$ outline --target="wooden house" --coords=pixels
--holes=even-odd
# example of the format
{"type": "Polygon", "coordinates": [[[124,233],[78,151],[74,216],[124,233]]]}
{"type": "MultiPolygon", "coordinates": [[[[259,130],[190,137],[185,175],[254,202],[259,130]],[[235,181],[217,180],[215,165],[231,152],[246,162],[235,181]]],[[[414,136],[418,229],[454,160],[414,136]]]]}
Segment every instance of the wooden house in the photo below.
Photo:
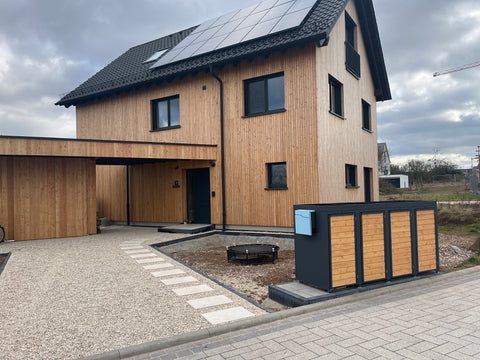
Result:
{"type": "Polygon", "coordinates": [[[0,218],[10,236],[17,239],[32,238],[18,221],[24,221],[27,212],[31,223],[47,224],[36,238],[93,233],[96,207],[100,216],[131,224],[179,223],[187,220],[196,223],[210,223],[222,228],[293,227],[293,204],[372,201],[378,200],[377,132],[376,103],[391,97],[372,0],[266,0],[258,4],[205,22],[200,25],[131,48],[59,101],[57,105],[76,107],[77,140],[20,138],[0,138],[0,193],[2,197],[0,218]],[[59,228],[59,223],[76,223],[75,230],[67,233],[59,228]],[[34,194],[27,200],[23,199],[26,189],[34,194]],[[27,168],[32,166],[39,172],[34,176],[27,168]],[[45,166],[54,169],[54,175],[48,175],[45,166]],[[35,211],[42,213],[42,220],[34,216],[35,211]],[[50,203],[37,200],[44,197],[50,199],[50,203]]]}

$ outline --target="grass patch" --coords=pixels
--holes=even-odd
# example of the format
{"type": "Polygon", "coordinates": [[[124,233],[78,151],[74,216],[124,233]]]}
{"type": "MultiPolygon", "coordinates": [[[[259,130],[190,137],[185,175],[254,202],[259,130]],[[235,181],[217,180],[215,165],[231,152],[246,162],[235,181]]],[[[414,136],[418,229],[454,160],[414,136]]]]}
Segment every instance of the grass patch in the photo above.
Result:
{"type": "Polygon", "coordinates": [[[413,186],[409,189],[399,189],[392,186],[384,185],[380,185],[380,200],[385,201],[412,200],[435,201],[471,201],[480,200],[480,198],[469,191],[464,184],[446,183],[448,184],[427,184],[423,186],[413,186]]]}
{"type": "Polygon", "coordinates": [[[464,261],[462,263],[463,266],[474,265],[480,265],[480,257],[476,256],[471,256],[471,257],[464,261]]]}

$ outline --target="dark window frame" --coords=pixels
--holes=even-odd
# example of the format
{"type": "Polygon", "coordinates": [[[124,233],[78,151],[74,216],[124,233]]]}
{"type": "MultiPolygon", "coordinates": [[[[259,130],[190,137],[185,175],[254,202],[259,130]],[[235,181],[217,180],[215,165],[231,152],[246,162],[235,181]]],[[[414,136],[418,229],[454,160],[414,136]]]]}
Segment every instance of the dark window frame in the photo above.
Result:
{"type": "Polygon", "coordinates": [[[345,178],[346,188],[352,189],[356,189],[359,188],[358,183],[358,170],[356,165],[349,164],[345,164],[345,178]]]}
{"type": "Polygon", "coordinates": [[[271,74],[254,78],[244,80],[244,118],[284,112],[286,111],[285,106],[285,90],[283,96],[283,107],[269,110],[269,103],[268,80],[270,79],[282,77],[285,87],[285,79],[284,72],[279,72],[277,73],[271,74]],[[249,103],[249,99],[250,93],[249,88],[249,84],[260,81],[263,81],[263,89],[264,103],[263,110],[255,112],[251,111],[249,103]]]}
{"type": "Polygon", "coordinates": [[[177,95],[170,96],[162,98],[151,100],[152,117],[152,132],[180,128],[180,97],[177,93],[177,95]],[[167,101],[168,107],[168,126],[164,127],[159,127],[158,120],[158,103],[167,101]],[[172,118],[171,117],[171,101],[177,99],[178,99],[178,103],[179,125],[171,125],[172,118]]]}
{"type": "Polygon", "coordinates": [[[266,164],[267,172],[267,186],[264,190],[288,190],[287,173],[287,166],[286,162],[276,162],[272,163],[268,163],[266,164]],[[277,184],[273,183],[272,175],[273,171],[272,166],[277,166],[282,164],[285,168],[285,183],[283,184],[277,184]]]}
{"type": "Polygon", "coordinates": [[[369,103],[362,99],[362,129],[366,131],[371,133],[372,132],[371,115],[371,106],[369,103]]]}
{"type": "Polygon", "coordinates": [[[356,52],[357,50],[357,25],[350,15],[346,12],[345,13],[345,42],[351,45],[356,52]]]}
{"type": "Polygon", "coordinates": [[[346,70],[354,76],[357,80],[361,77],[360,60],[360,56],[358,53],[358,34],[357,25],[347,12],[345,12],[345,38],[346,70]]]}
{"type": "Polygon", "coordinates": [[[329,112],[332,114],[344,119],[344,114],[343,93],[343,84],[334,78],[333,76],[329,75],[329,112]]]}

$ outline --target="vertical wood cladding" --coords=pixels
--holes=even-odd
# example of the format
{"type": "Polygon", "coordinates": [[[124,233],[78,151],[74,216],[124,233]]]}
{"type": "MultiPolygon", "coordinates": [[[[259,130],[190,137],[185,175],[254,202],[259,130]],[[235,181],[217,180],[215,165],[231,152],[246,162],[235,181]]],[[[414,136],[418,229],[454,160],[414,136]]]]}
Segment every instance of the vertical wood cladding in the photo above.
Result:
{"type": "Polygon", "coordinates": [[[349,285],[356,283],[355,238],[354,215],[350,215],[348,216],[332,216],[330,220],[331,246],[331,258],[332,286],[337,287],[349,285]]]}
{"type": "Polygon", "coordinates": [[[390,214],[391,222],[391,235],[392,257],[392,269],[394,277],[412,274],[412,248],[410,224],[410,212],[393,212],[390,214]]]}
{"type": "Polygon", "coordinates": [[[364,280],[365,282],[377,280],[385,278],[385,255],[384,224],[383,213],[377,214],[366,214],[362,215],[362,228],[363,250],[363,268],[364,280]]]}
{"type": "Polygon", "coordinates": [[[435,214],[433,210],[417,211],[417,230],[418,264],[418,268],[419,272],[433,270],[437,268],[436,246],[435,227],[435,214]]]}
{"type": "MultiPolygon", "coordinates": [[[[291,49],[283,53],[274,53],[267,58],[258,56],[252,61],[243,61],[235,66],[229,65],[216,72],[224,81],[225,121],[225,137],[227,225],[283,226],[293,226],[292,208],[295,203],[319,202],[316,100],[315,90],[315,45],[311,44],[302,49],[291,49]],[[286,112],[245,118],[243,80],[284,71],[286,112]],[[287,162],[287,190],[267,190],[267,163],[287,162]]],[[[200,73],[186,78],[134,91],[77,107],[77,137],[82,138],[211,144],[220,144],[219,83],[209,74],[200,73]],[[180,129],[151,132],[151,100],[177,94],[180,96],[180,129]]],[[[183,185],[180,189],[172,189],[173,180],[180,180],[175,167],[166,164],[132,166],[131,210],[132,221],[182,222],[186,215],[186,199],[183,185]]],[[[118,170],[102,170],[97,173],[98,195],[101,213],[115,220],[126,220],[125,205],[126,200],[120,189],[125,188],[124,177],[118,170]],[[119,184],[111,184],[114,176],[118,176],[119,184]]],[[[218,149],[215,167],[210,167],[211,189],[217,194],[212,200],[212,223],[218,224],[222,223],[220,147],[218,149]]],[[[194,157],[188,166],[209,167],[208,162],[196,162],[194,157]]]]}
{"type": "Polygon", "coordinates": [[[1,171],[0,176],[2,196],[6,195],[6,201],[1,201],[2,210],[0,214],[0,224],[4,225],[7,231],[7,239],[22,240],[75,236],[85,235],[96,232],[95,199],[95,184],[92,180],[96,165],[91,159],[39,158],[23,157],[21,158],[2,158],[0,164],[1,171]]]}

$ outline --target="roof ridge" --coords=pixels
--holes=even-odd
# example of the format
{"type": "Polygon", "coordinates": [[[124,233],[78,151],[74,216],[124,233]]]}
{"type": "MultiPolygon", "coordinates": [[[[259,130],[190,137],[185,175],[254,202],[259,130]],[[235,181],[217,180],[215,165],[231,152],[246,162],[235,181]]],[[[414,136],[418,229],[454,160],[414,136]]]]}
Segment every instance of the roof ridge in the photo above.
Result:
{"type": "Polygon", "coordinates": [[[201,24],[199,24],[179,31],[148,41],[144,43],[133,46],[130,48],[128,49],[131,50],[140,47],[145,46],[151,43],[171,37],[175,35],[180,35],[185,32],[192,31],[193,31],[201,24]]]}

